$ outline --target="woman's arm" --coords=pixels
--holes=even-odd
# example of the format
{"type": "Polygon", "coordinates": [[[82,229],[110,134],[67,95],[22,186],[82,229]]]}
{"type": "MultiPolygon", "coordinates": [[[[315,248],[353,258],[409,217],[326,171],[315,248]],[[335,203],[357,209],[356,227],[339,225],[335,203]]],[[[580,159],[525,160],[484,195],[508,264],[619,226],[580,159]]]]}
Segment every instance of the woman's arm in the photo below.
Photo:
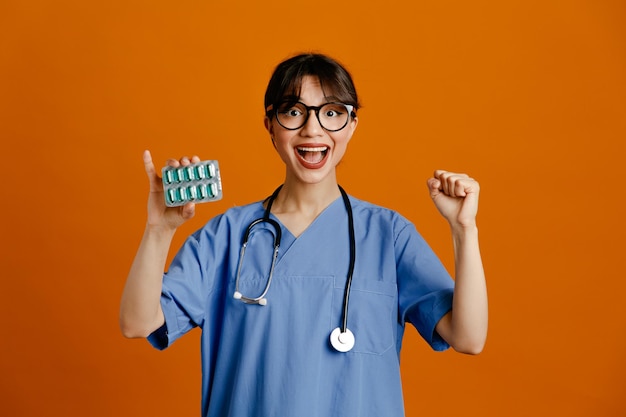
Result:
{"type": "Polygon", "coordinates": [[[434,172],[434,177],[428,180],[428,185],[431,196],[437,208],[450,224],[454,247],[455,271],[455,286],[452,310],[444,316],[436,326],[436,331],[456,350],[463,353],[476,354],[481,353],[486,340],[488,324],[488,309],[486,283],[479,247],[478,232],[476,218],[480,188],[478,182],[464,174],[458,174],[439,170],[434,172]]]}
{"type": "MultiPolygon", "coordinates": [[[[165,205],[162,182],[157,174],[149,151],[145,151],[143,157],[145,169],[150,182],[150,193],[148,203],[148,218],[143,237],[127,278],[120,305],[120,326],[122,333],[125,337],[146,337],[164,323],[164,318],[160,303],[163,274],[170,245],[176,229],[187,220],[193,217],[195,208],[191,202],[181,207],[170,208],[165,205]]],[[[168,164],[172,166],[187,165],[200,161],[195,155],[191,160],[184,156],[180,161],[168,160],[168,164]]]]}

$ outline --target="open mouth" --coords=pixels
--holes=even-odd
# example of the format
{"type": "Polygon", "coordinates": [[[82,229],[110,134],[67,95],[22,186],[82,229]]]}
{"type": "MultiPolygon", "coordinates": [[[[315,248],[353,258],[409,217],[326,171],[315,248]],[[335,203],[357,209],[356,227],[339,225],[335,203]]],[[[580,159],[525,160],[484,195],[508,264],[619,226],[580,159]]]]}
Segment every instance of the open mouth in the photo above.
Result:
{"type": "Polygon", "coordinates": [[[328,152],[329,148],[325,146],[321,146],[317,147],[297,147],[297,152],[301,159],[306,162],[310,164],[315,164],[319,163],[324,160],[328,152]]]}

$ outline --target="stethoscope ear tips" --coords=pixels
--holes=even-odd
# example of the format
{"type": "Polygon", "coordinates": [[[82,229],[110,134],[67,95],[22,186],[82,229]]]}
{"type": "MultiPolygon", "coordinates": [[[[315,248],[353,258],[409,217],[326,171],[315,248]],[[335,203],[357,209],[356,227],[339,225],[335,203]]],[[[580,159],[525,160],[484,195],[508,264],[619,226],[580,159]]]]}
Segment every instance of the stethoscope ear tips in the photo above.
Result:
{"type": "Polygon", "coordinates": [[[260,298],[262,299],[258,300],[258,304],[262,306],[265,306],[267,303],[267,299],[265,298],[260,298]]]}
{"type": "Polygon", "coordinates": [[[334,349],[340,352],[348,352],[354,347],[355,343],[355,338],[352,332],[347,328],[345,332],[341,332],[341,328],[337,327],[332,332],[330,336],[330,342],[334,349]]]}
{"type": "Polygon", "coordinates": [[[236,291],[235,293],[234,291],[233,298],[239,300],[242,298],[242,294],[238,291],[236,291]]]}

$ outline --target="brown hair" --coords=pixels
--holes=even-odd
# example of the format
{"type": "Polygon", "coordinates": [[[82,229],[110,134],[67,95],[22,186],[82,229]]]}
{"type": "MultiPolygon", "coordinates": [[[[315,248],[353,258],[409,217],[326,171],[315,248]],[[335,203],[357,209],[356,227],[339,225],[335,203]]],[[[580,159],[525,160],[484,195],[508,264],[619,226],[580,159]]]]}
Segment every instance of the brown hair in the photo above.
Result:
{"type": "Polygon", "coordinates": [[[360,107],[356,90],[350,73],[340,64],[335,60],[325,55],[312,53],[308,53],[295,56],[284,61],[277,66],[271,77],[266,90],[264,102],[267,116],[272,117],[273,113],[267,110],[270,105],[276,108],[279,103],[285,100],[297,99],[300,95],[303,77],[313,76],[318,78],[325,96],[331,96],[342,103],[354,106],[355,112],[360,107]]]}

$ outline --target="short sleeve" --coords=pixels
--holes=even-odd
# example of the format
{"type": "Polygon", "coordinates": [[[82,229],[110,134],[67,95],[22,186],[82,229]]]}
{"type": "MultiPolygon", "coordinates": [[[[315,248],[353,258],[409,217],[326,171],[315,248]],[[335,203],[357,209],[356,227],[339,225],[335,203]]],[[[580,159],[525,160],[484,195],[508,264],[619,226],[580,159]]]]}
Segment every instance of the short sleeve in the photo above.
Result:
{"type": "Polygon", "coordinates": [[[162,326],[149,335],[147,339],[151,344],[154,348],[161,350],[165,349],[169,345],[168,338],[167,329],[167,325],[164,323],[162,326]]]}
{"type": "Polygon", "coordinates": [[[439,259],[412,224],[408,222],[399,231],[395,244],[398,286],[399,317],[402,324],[408,322],[414,325],[421,336],[434,350],[441,351],[449,348],[449,344],[436,332],[435,327],[442,317],[451,310],[454,287],[454,282],[439,259]]]}
{"type": "Polygon", "coordinates": [[[192,329],[203,324],[206,313],[208,296],[214,285],[215,251],[210,249],[215,241],[215,233],[211,233],[210,222],[207,226],[188,237],[173,259],[168,270],[163,277],[161,304],[165,319],[164,327],[156,331],[148,337],[148,341],[157,349],[163,349],[167,347],[180,337],[192,329]]]}

